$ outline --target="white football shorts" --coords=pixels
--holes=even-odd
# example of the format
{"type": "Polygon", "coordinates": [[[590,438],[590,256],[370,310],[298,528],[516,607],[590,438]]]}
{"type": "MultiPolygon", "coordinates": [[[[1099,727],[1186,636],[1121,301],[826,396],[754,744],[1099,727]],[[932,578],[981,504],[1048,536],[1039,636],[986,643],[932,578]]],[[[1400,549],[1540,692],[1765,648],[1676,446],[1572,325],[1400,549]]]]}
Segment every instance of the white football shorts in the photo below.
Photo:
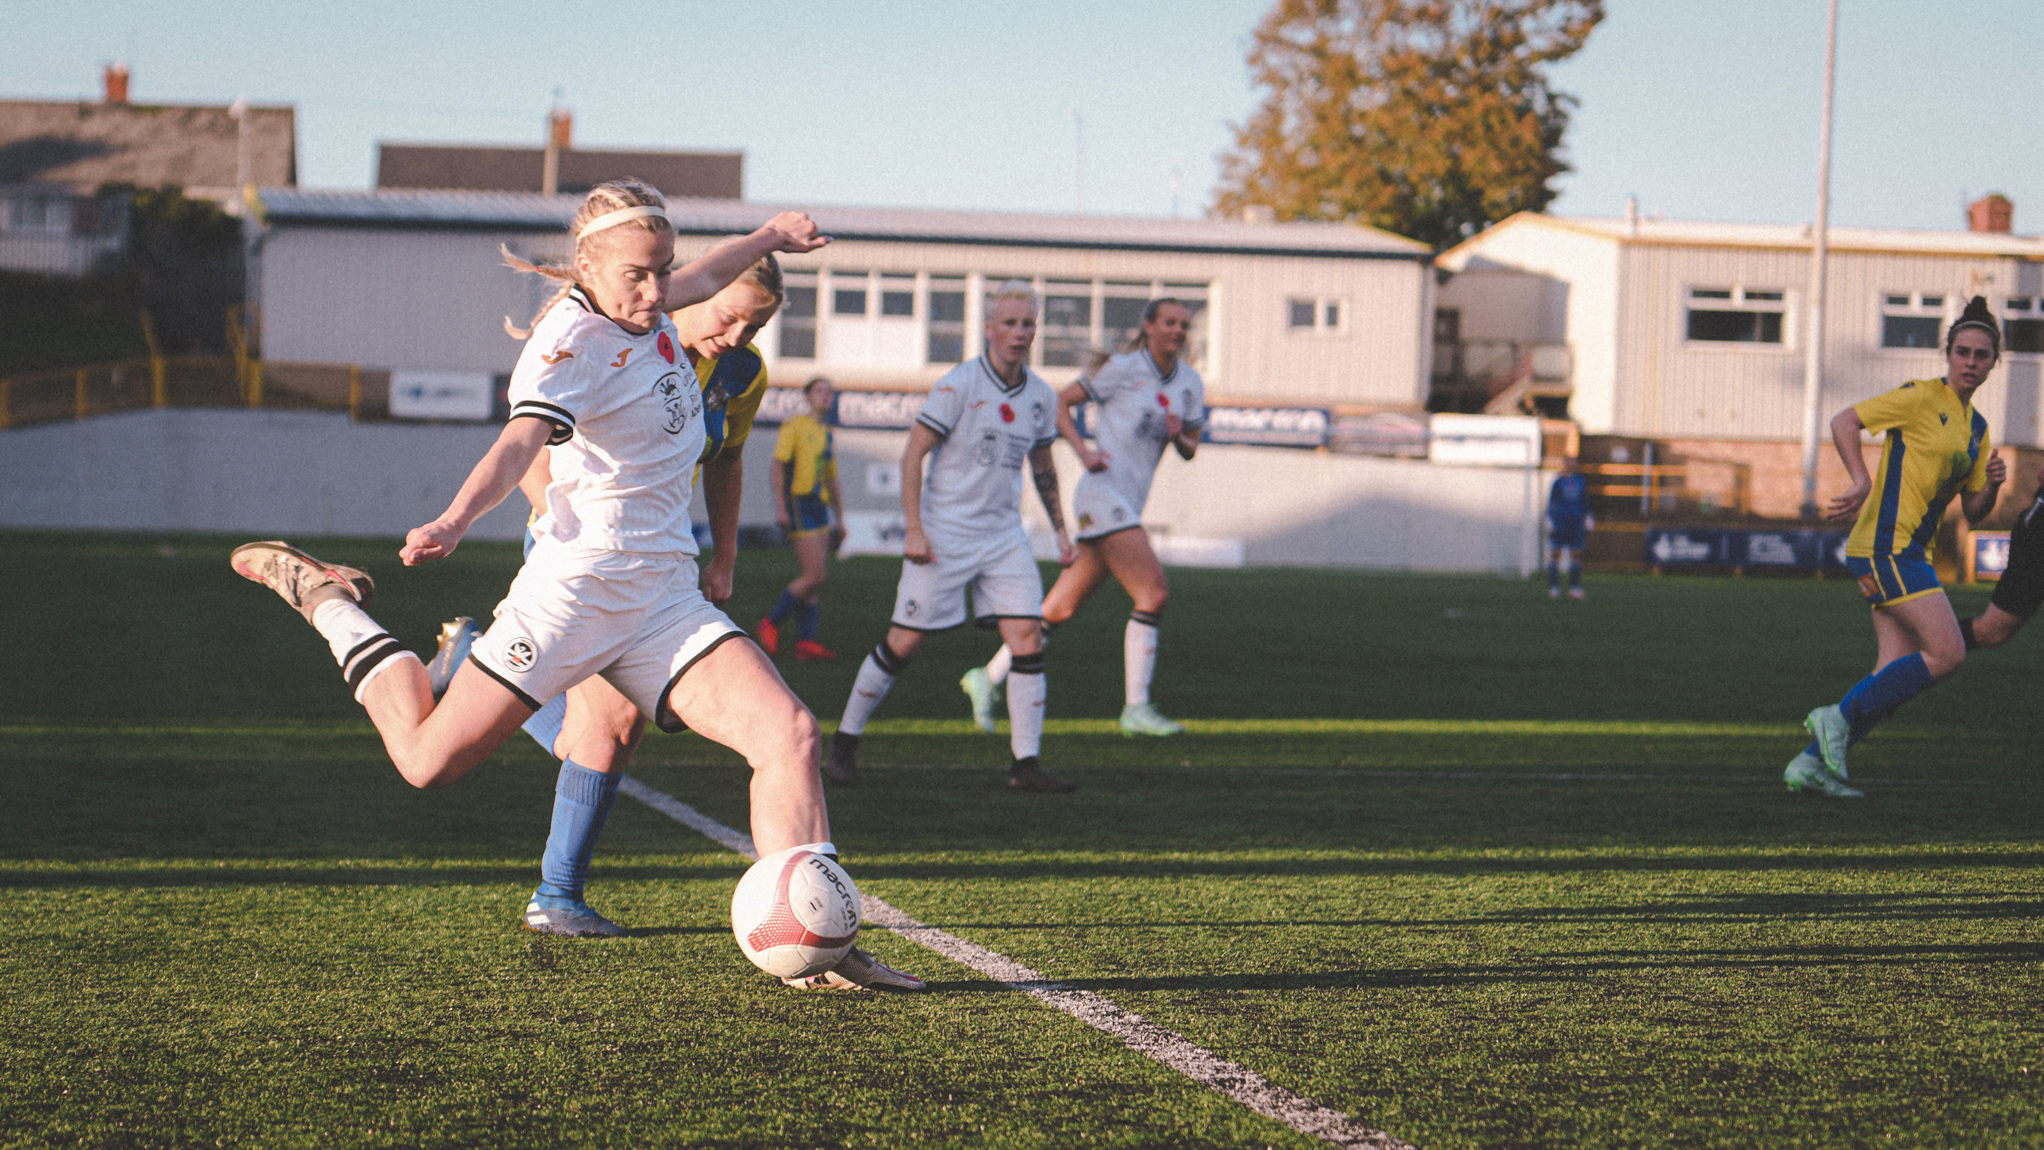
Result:
{"type": "Polygon", "coordinates": [[[1094,539],[1123,530],[1141,525],[1140,508],[1131,507],[1126,497],[1114,488],[1103,475],[1089,472],[1080,476],[1073,495],[1073,511],[1077,528],[1074,538],[1081,541],[1094,539]]]}
{"type": "Polygon", "coordinates": [[[1018,529],[971,545],[932,537],[934,560],[924,565],[905,561],[892,620],[894,625],[917,631],[940,631],[961,625],[968,619],[966,588],[971,587],[972,615],[983,627],[1000,618],[1040,618],[1043,598],[1042,580],[1025,534],[1018,529]]]}
{"type": "Polygon", "coordinates": [[[495,621],[472,648],[471,659],[534,710],[590,675],[601,675],[668,733],[680,731],[684,724],[665,707],[666,696],[681,675],[718,645],[745,633],[701,594],[697,564],[687,554],[573,550],[542,536],[495,612],[495,621]]]}

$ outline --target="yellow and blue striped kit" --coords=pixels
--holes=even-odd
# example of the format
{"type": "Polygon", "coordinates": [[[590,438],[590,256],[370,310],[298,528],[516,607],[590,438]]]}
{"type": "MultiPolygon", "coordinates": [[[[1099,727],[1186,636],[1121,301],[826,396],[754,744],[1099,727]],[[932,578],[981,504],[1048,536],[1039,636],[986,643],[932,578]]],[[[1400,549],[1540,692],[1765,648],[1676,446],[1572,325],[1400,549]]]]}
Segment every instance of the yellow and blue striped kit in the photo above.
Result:
{"type": "Polygon", "coordinates": [[[1941,379],[1915,380],[1854,407],[1866,430],[1886,433],[1873,485],[1846,546],[1848,565],[1869,600],[1877,604],[1897,602],[1940,589],[1930,563],[1932,546],[1944,509],[1956,494],[1984,489],[1990,449],[1987,423],[1941,379]]]}

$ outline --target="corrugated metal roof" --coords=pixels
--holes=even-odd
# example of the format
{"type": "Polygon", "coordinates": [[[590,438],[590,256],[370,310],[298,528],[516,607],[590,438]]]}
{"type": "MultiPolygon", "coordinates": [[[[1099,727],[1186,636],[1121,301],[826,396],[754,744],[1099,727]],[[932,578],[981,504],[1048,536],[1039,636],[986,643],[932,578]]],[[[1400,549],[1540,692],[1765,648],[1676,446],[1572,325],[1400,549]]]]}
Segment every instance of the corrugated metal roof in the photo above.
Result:
{"type": "MultiPolygon", "coordinates": [[[[1707,247],[1734,247],[1808,250],[1813,241],[1810,224],[1757,224],[1610,218],[1556,217],[1521,212],[1442,254],[1439,263],[1454,269],[1483,246],[1487,235],[1508,227],[1543,226],[1601,237],[1628,244],[1707,247]]],[[[1952,230],[1924,230],[1839,227],[1829,228],[1828,245],[1833,252],[1849,251],[1991,257],[2026,257],[2044,259],[2044,237],[1952,230]]]]}
{"type": "MultiPolygon", "coordinates": [[[[1252,223],[1228,220],[1180,220],[1134,217],[1029,215],[1009,213],[801,205],[829,235],[841,239],[1008,246],[1314,256],[1324,258],[1426,260],[1427,245],[1376,229],[1337,223],[1252,223]]],[[[583,200],[580,196],[426,190],[322,191],[265,187],[260,194],[269,223],[360,227],[541,230],[565,229],[583,200]]],[[[720,235],[751,231],[788,206],[706,199],[670,199],[667,212],[681,234],[720,235]]]]}

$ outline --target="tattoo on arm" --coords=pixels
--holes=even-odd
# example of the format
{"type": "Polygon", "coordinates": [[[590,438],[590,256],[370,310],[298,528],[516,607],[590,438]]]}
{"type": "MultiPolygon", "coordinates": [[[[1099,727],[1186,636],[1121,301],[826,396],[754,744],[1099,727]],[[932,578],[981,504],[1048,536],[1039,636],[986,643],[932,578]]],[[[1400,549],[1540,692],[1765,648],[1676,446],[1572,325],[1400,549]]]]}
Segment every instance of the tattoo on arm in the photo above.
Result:
{"type": "Polygon", "coordinates": [[[1060,531],[1064,528],[1056,471],[1047,450],[1032,455],[1031,464],[1036,487],[1041,501],[1054,527],[1060,531]]]}

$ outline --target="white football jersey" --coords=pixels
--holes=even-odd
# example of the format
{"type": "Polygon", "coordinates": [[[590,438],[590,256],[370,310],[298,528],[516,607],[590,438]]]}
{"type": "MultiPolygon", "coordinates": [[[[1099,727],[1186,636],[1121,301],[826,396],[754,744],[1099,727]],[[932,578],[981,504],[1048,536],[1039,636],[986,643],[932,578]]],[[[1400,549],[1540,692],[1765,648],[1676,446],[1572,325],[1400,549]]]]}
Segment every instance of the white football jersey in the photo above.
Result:
{"type": "Polygon", "coordinates": [[[1046,381],[1025,366],[1021,384],[1011,388],[1002,382],[984,355],[947,372],[934,386],[916,419],[943,438],[928,457],[921,508],[924,531],[933,538],[973,542],[992,532],[1021,530],[1022,471],[1031,452],[1056,441],[1057,396],[1046,381]]]}
{"type": "Polygon", "coordinates": [[[1087,423],[1098,448],[1111,457],[1106,470],[1082,474],[1080,484],[1107,484],[1133,514],[1141,514],[1167,442],[1166,416],[1176,414],[1187,428],[1201,428],[1206,421],[1203,381],[1197,370],[1180,360],[1169,374],[1163,373],[1145,348],[1111,357],[1091,378],[1080,380],[1093,404],[1087,423]]]}
{"type": "Polygon", "coordinates": [[[532,531],[582,550],[697,553],[689,512],[695,465],[706,443],[700,385],[666,315],[650,332],[635,336],[604,315],[579,286],[551,308],[536,325],[512,375],[509,390],[511,418],[538,417],[554,425],[546,506],[532,531]]]}

